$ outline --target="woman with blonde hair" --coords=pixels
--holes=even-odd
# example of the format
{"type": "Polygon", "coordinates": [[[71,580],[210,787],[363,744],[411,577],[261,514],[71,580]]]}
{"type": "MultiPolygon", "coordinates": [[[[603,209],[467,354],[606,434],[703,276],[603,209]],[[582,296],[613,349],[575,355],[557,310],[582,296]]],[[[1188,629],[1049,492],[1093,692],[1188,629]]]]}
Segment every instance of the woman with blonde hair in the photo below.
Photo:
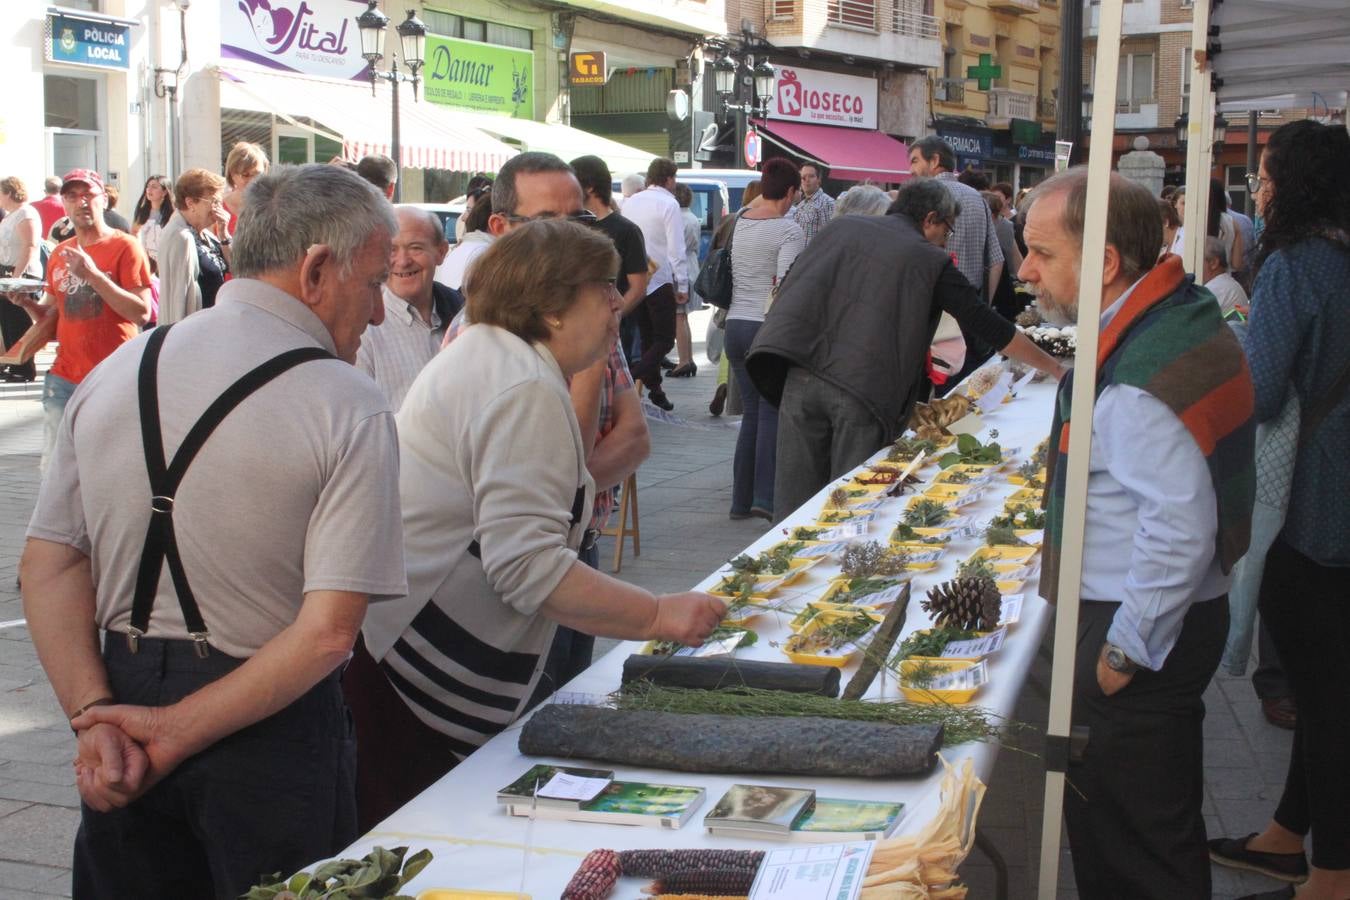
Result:
{"type": "Polygon", "coordinates": [[[228,153],[224,167],[225,182],[230,192],[224,196],[224,206],[228,213],[227,231],[228,235],[234,235],[238,218],[244,202],[244,191],[252,180],[268,170],[269,162],[265,153],[259,145],[247,142],[237,142],[228,153]]]}

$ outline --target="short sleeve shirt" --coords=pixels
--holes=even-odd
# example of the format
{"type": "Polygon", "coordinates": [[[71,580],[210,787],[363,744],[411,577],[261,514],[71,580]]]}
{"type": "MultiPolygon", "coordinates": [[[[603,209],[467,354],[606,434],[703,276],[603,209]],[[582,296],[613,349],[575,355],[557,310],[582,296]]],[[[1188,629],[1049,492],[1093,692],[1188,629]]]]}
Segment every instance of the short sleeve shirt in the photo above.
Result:
{"type": "MultiPolygon", "coordinates": [[[[58,312],[56,339],[59,345],[51,373],[74,383],[80,383],[93,368],[122,344],[136,337],[140,330],[137,325],[124,318],[102,299],[90,284],[70,272],[61,251],[75,242],[73,238],[59,245],[51,255],[47,278],[47,291],[56,301],[58,312]]],[[[97,268],[122,288],[133,291],[150,286],[151,278],[148,258],[139,240],[116,230],[101,240],[82,247],[97,268]]]]}
{"type": "MultiPolygon", "coordinates": [[[[351,366],[335,359],[303,362],[255,392],[224,419],[187,470],[173,503],[175,532],[185,571],[216,649],[231,656],[247,658],[294,621],[306,593],[321,590],[354,592],[378,601],[406,594],[398,484],[399,461],[393,415],[375,383],[351,366]]],[[[137,377],[146,339],[125,344],[83,382],[66,407],[50,467],[41,489],[27,535],[71,546],[89,556],[96,593],[96,622],[102,628],[123,633],[128,627],[136,577],[150,514],[150,492],[137,409],[137,377]]],[[[165,454],[170,460],[205,409],[245,372],[289,349],[317,346],[332,352],[334,344],[320,321],[298,300],[257,280],[235,278],[221,289],[217,305],[171,326],[159,359],[159,401],[165,454]]],[[[148,630],[152,638],[187,639],[182,613],[166,566],[161,572],[148,630]]]]}
{"type": "Polygon", "coordinates": [[[611,238],[620,256],[620,265],[616,286],[620,294],[626,294],[629,286],[628,278],[629,274],[640,274],[646,272],[648,268],[644,237],[640,228],[635,224],[618,213],[612,213],[597,221],[597,227],[611,238]]]}

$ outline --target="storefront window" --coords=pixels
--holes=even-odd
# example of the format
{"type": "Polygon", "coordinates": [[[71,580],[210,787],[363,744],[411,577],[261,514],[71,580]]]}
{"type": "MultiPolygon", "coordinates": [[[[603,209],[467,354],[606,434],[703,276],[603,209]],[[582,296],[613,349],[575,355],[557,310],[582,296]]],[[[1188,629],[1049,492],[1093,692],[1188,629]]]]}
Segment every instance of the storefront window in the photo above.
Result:
{"type": "Polygon", "coordinates": [[[529,50],[533,48],[532,30],[473,19],[460,15],[424,8],[422,15],[430,33],[449,37],[488,43],[520,49],[529,50]]]}
{"type": "Polygon", "coordinates": [[[49,128],[58,128],[97,131],[99,127],[97,108],[98,100],[98,84],[97,79],[56,75],[44,75],[44,86],[45,125],[49,128]]]}

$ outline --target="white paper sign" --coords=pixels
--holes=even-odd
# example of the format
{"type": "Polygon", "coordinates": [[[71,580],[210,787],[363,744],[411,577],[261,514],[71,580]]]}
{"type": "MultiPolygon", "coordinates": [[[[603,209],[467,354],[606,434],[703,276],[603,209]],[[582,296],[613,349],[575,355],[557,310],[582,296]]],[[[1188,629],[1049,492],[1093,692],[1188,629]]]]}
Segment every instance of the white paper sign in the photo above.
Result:
{"type": "Polygon", "coordinates": [[[672,656],[701,658],[727,654],[736,650],[745,634],[745,631],[737,631],[717,640],[709,641],[698,647],[683,647],[673,653],[672,656]]]}
{"type": "Polygon", "coordinates": [[[999,625],[1005,627],[1016,624],[1020,619],[1024,601],[1023,593],[1004,595],[1001,599],[1001,613],[999,625]]]}
{"type": "Polygon", "coordinates": [[[888,498],[885,496],[852,505],[850,509],[865,511],[877,511],[882,505],[886,503],[888,498]]]}
{"type": "Polygon", "coordinates": [[[1012,387],[1012,394],[1015,396],[1033,380],[1039,370],[1031,369],[1018,380],[1012,387]]]}
{"type": "Polygon", "coordinates": [[[950,642],[944,649],[940,656],[948,658],[978,658],[997,652],[1004,644],[1007,633],[1006,628],[1001,628],[983,637],[950,642]]]}
{"type": "Polygon", "coordinates": [[[831,540],[830,542],[809,548],[808,552],[813,556],[834,556],[841,553],[854,543],[850,540],[845,539],[843,540],[831,540]]]}
{"type": "Polygon", "coordinates": [[[847,602],[871,606],[894,602],[898,600],[904,588],[904,583],[891,586],[879,591],[863,595],[852,595],[847,602]]]}
{"type": "Polygon", "coordinates": [[[1012,372],[1004,370],[991,388],[975,401],[975,406],[981,413],[988,415],[998,408],[1011,389],[1013,377],[1012,372]]]}
{"type": "Polygon", "coordinates": [[[934,550],[913,552],[907,552],[909,562],[922,564],[938,562],[942,558],[945,553],[945,549],[939,548],[934,550]]]}
{"type": "Polygon", "coordinates": [[[537,789],[536,794],[540,797],[586,802],[595,798],[610,785],[611,779],[582,777],[559,771],[544,785],[537,789]]]}
{"type": "Polygon", "coordinates": [[[840,844],[797,846],[768,850],[749,894],[750,900],[856,900],[877,843],[868,841],[840,844]]]}
{"type": "Polygon", "coordinates": [[[984,426],[981,418],[976,412],[972,411],[962,418],[947,426],[947,430],[953,435],[968,434],[976,435],[983,431],[984,426]]]}

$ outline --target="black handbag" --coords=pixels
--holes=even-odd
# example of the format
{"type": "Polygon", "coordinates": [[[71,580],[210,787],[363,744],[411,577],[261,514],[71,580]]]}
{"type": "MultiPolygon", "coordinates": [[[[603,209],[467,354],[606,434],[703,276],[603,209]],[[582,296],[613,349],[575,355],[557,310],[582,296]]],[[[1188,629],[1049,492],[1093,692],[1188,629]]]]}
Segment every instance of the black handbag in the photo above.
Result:
{"type": "MultiPolygon", "coordinates": [[[[733,221],[725,244],[710,251],[699,271],[694,283],[694,289],[708,304],[724,310],[731,306],[733,291],[732,262],[731,252],[736,222],[733,221]]],[[[736,214],[737,222],[744,211],[736,214]]]]}

